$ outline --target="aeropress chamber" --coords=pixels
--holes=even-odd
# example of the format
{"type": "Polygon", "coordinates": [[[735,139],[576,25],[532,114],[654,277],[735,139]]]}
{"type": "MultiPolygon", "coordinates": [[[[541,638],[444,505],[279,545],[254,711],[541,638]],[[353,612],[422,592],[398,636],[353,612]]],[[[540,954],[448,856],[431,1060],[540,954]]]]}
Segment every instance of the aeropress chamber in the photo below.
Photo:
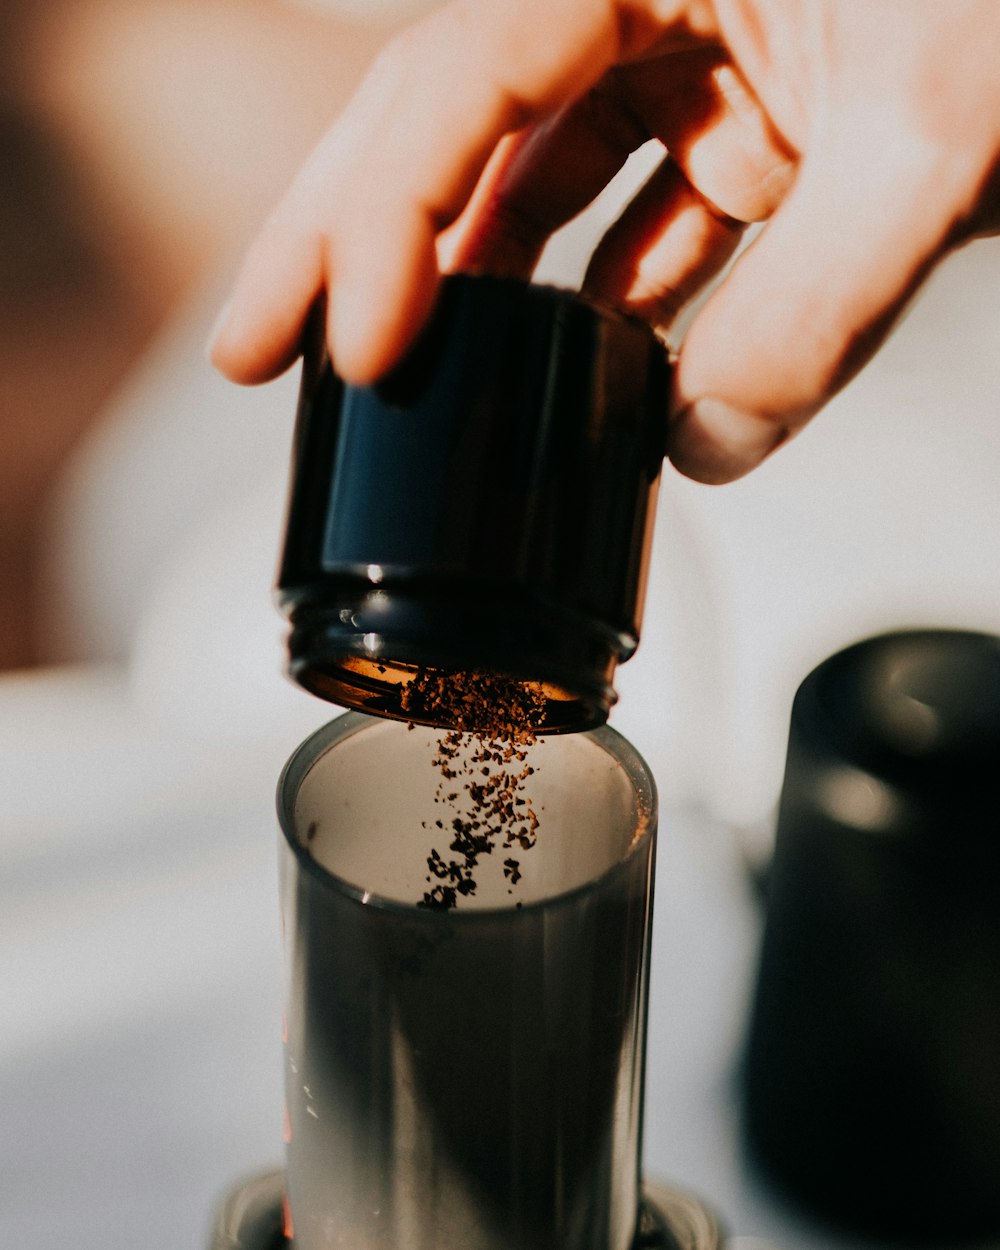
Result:
{"type": "Polygon", "coordinates": [[[292,756],[279,782],[282,906],[288,993],[285,1018],[286,1168],[239,1187],[219,1211],[212,1250],[678,1250],[714,1250],[717,1227],[697,1201],[669,1191],[645,1194],[639,1173],[657,803],[654,779],[634,747],[603,723],[614,699],[613,670],[636,646],[660,464],[669,369],[664,351],[648,328],[562,292],[493,278],[447,278],[430,327],[399,371],[377,388],[348,388],[334,376],[318,342],[307,355],[295,442],[291,504],[277,593],[290,622],[288,671],[311,692],[355,708],[312,735],[292,756]]]}

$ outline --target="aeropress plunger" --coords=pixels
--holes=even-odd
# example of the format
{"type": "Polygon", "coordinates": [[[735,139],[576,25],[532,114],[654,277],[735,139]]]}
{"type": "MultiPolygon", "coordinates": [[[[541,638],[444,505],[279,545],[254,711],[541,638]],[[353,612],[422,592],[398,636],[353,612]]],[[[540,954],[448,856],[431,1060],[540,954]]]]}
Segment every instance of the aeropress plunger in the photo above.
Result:
{"type": "Polygon", "coordinates": [[[289,973],[285,1039],[287,1167],[235,1190],[219,1212],[213,1250],[534,1250],[709,1250],[719,1244],[715,1224],[698,1203],[678,1194],[644,1195],[639,1167],[657,800],[653,778],[634,748],[604,724],[614,699],[613,672],[636,648],[664,436],[669,368],[665,352],[648,327],[563,292],[495,278],[446,278],[430,326],[394,374],[370,389],[346,386],[332,373],[318,334],[306,354],[278,597],[289,621],[289,672],[306,690],[354,709],[313,735],[292,756],[279,783],[283,923],[289,973]]]}

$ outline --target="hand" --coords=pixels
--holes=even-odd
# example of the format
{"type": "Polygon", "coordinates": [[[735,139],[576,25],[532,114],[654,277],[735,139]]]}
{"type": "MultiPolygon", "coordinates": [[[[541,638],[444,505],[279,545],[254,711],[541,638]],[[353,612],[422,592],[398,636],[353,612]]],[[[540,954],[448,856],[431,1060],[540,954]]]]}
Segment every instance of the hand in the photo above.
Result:
{"type": "Polygon", "coordinates": [[[431,308],[441,267],[529,276],[549,235],[594,198],[632,151],[652,138],[664,143],[664,161],[597,247],[584,284],[589,294],[637,313],[665,331],[681,306],[731,257],[748,222],[768,221],[696,317],[680,349],[668,439],[670,458],[683,473],[717,483],[743,475],[800,428],[870,358],[919,284],[947,251],[976,235],[1000,231],[1000,7],[996,0],[618,0],[452,0],[392,42],[279,205],[251,251],[214,345],[215,364],[236,382],[266,381],[293,363],[309,308],[325,290],[328,298],[328,340],[338,372],[355,383],[372,381],[399,359],[431,308]]]}

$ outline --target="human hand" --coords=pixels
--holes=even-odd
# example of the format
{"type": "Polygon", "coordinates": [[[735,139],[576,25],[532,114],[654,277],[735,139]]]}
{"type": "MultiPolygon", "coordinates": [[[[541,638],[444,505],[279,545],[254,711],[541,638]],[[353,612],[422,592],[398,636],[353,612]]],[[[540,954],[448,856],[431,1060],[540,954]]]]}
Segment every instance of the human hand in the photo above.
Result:
{"type": "Polygon", "coordinates": [[[703,482],[726,482],[746,473],[802,426],[873,354],[914,291],[948,250],[975,236],[1000,231],[1000,6],[993,0],[584,0],[453,0],[393,40],[274,212],[251,251],[213,345],[213,360],[235,382],[265,382],[295,361],[308,310],[326,292],[328,343],[339,374],[356,383],[372,382],[399,359],[429,313],[442,267],[529,277],[548,237],[596,196],[633,150],[652,138],[665,144],[664,160],[596,248],[583,286],[590,296],[636,313],[665,331],[683,304],[730,259],[748,222],[768,222],[696,316],[679,351],[668,431],[669,456],[679,470],[703,482]]]}

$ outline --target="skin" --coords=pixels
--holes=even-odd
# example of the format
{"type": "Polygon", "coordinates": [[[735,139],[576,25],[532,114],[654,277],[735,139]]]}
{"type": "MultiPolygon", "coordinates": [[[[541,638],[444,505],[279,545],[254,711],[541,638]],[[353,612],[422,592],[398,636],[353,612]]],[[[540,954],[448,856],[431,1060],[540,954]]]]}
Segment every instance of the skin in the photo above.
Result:
{"type": "Polygon", "coordinates": [[[668,437],[669,456],[679,471],[704,482],[729,482],[750,470],[804,425],[872,356],[921,282],[950,249],[1000,229],[1000,6],[993,0],[600,0],[452,0],[393,40],[298,176],[252,247],[214,340],[213,361],[232,380],[254,384],[276,376],[295,360],[308,310],[325,294],[330,352],[340,374],[356,384],[373,381],[400,358],[432,306],[440,271],[457,269],[529,276],[549,235],[593,199],[633,150],[652,138],[663,142],[663,162],[596,248],[584,285],[587,293],[645,317],[665,333],[682,305],[730,259],[748,222],[768,223],[698,313],[680,347],[668,437]]]}

